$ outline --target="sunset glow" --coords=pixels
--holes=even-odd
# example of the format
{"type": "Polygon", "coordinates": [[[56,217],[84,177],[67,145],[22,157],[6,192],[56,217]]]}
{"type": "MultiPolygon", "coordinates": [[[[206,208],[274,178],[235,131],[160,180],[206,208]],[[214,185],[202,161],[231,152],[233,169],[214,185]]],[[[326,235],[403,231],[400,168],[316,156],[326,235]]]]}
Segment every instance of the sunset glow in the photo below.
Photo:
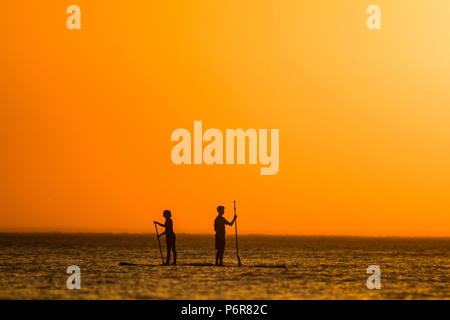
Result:
{"type": "Polygon", "coordinates": [[[67,1],[4,1],[1,6],[0,145],[0,231],[154,232],[153,220],[162,218],[163,209],[171,209],[176,233],[212,233],[217,205],[225,205],[225,218],[232,219],[235,199],[240,231],[244,234],[351,235],[374,236],[450,236],[450,12],[450,2],[446,0],[402,2],[382,0],[376,1],[383,9],[382,30],[372,31],[366,28],[366,9],[371,1],[158,1],[97,1],[77,0],[83,19],[81,30],[68,30],[65,25],[67,1]],[[171,159],[171,133],[178,128],[193,130],[193,121],[202,121],[204,128],[216,128],[225,134],[226,129],[279,129],[279,169],[275,175],[260,175],[260,164],[230,165],[175,165],[171,159]]]}

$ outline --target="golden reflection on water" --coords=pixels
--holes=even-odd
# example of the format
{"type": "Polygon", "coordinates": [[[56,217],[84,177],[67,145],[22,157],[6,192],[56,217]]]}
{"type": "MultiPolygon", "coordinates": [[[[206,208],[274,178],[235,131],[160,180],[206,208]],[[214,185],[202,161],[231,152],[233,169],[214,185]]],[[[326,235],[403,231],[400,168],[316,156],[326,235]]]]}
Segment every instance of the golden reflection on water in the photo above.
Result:
{"type": "MultiPolygon", "coordinates": [[[[450,239],[349,238],[343,237],[306,237],[244,236],[240,238],[240,256],[246,267],[237,268],[234,241],[231,237],[227,240],[225,256],[226,267],[202,266],[150,266],[161,262],[158,248],[153,235],[75,234],[0,234],[0,298],[5,299],[450,299],[450,239]],[[380,265],[382,290],[368,290],[366,286],[367,275],[366,270],[369,265],[380,265]],[[81,290],[68,290],[65,283],[69,275],[65,273],[68,265],[78,265],[81,269],[81,290]],[[286,264],[286,268],[255,268],[248,265],[270,265],[286,264]],[[137,266],[118,266],[119,262],[142,264],[137,266]]],[[[177,246],[180,264],[214,262],[214,245],[213,236],[177,235],[177,246]]]]}

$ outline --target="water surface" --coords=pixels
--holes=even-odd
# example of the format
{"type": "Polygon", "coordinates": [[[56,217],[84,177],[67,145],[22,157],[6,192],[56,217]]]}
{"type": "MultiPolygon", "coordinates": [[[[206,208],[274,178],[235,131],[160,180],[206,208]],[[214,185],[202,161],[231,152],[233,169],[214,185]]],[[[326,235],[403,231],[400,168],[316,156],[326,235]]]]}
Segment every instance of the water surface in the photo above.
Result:
{"type": "MultiPolygon", "coordinates": [[[[292,237],[270,236],[240,236],[240,254],[242,261],[247,267],[237,267],[234,238],[228,238],[224,261],[227,267],[201,266],[153,266],[161,263],[160,253],[154,235],[104,234],[0,234],[0,298],[5,299],[450,299],[450,239],[351,238],[343,237],[292,237]],[[368,290],[366,286],[367,275],[366,270],[369,265],[380,265],[382,290],[368,290]],[[81,269],[81,290],[68,290],[66,284],[67,277],[66,270],[69,265],[78,265],[81,269]],[[285,264],[287,268],[255,268],[248,265],[274,265],[285,264]],[[118,266],[119,262],[146,264],[151,266],[118,266]]],[[[180,264],[214,263],[214,236],[179,234],[176,238],[180,264]]]]}

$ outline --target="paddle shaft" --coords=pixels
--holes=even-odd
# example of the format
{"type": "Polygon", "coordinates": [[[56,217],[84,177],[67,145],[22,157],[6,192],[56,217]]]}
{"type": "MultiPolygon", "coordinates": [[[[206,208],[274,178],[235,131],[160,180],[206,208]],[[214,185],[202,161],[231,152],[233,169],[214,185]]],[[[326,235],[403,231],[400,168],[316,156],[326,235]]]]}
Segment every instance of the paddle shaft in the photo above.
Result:
{"type": "Polygon", "coordinates": [[[164,263],[164,258],[162,253],[162,249],[161,247],[159,235],[158,230],[156,222],[155,225],[154,223],[155,227],[158,243],[161,257],[162,261],[163,265],[164,263]]]}
{"type": "MultiPolygon", "coordinates": [[[[235,223],[235,229],[236,245],[236,251],[237,255],[238,265],[241,266],[241,261],[239,255],[238,245],[238,241],[237,224],[237,218],[236,218],[235,223]]],[[[234,213],[236,217],[236,202],[235,204],[236,201],[234,201],[234,213]]]]}

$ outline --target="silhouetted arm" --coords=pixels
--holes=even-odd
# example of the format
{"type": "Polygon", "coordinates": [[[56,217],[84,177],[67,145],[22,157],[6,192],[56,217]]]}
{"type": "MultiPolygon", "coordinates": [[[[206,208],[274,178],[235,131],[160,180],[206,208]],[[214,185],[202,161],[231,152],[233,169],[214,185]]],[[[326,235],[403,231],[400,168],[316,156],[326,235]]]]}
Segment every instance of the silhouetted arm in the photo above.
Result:
{"type": "Polygon", "coordinates": [[[235,215],[232,221],[230,222],[232,223],[228,222],[224,217],[225,224],[230,225],[228,226],[232,226],[234,223],[237,217],[236,215],[235,215]]]}
{"type": "Polygon", "coordinates": [[[162,227],[165,227],[165,224],[162,224],[156,221],[154,221],[154,223],[162,227]]]}
{"type": "Polygon", "coordinates": [[[165,233],[166,235],[166,231],[164,231],[164,232],[158,235],[158,237],[160,237],[164,235],[165,233]]]}

